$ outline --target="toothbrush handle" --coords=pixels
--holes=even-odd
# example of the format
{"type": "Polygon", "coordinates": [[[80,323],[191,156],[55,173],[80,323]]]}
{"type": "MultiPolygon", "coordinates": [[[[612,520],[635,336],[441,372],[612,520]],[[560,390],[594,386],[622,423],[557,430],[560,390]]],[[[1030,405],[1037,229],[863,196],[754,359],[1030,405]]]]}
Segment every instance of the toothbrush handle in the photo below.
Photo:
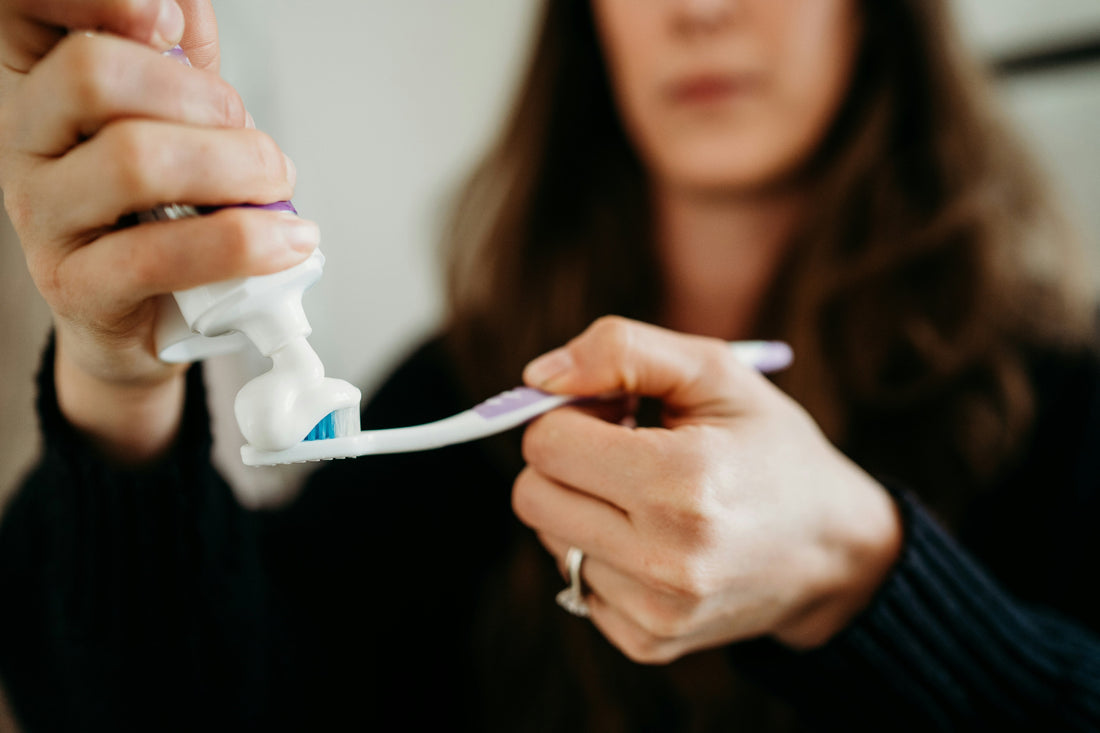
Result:
{"type": "Polygon", "coordinates": [[[793,351],[789,344],[782,341],[748,340],[746,341],[735,341],[728,344],[735,357],[744,364],[749,367],[766,374],[781,371],[790,366],[793,361],[793,351]]]}
{"type": "MultiPolygon", "coordinates": [[[[539,415],[566,404],[584,400],[588,398],[550,393],[533,387],[519,387],[497,395],[473,407],[470,411],[487,421],[499,432],[521,424],[539,415]]],[[[793,352],[787,343],[776,341],[739,341],[729,343],[730,348],[736,358],[744,364],[763,373],[775,372],[786,368],[793,361],[793,352]]]]}
{"type": "MultiPolygon", "coordinates": [[[[530,387],[520,387],[500,394],[466,411],[436,422],[409,427],[363,431],[353,435],[304,442],[284,451],[266,452],[247,444],[240,449],[243,462],[251,466],[323,460],[369,455],[427,450],[483,438],[516,427],[560,406],[587,399],[569,395],[554,394],[530,387]]],[[[781,370],[791,363],[792,351],[784,342],[731,342],[730,347],[737,358],[748,366],[764,372],[781,370]]]]}

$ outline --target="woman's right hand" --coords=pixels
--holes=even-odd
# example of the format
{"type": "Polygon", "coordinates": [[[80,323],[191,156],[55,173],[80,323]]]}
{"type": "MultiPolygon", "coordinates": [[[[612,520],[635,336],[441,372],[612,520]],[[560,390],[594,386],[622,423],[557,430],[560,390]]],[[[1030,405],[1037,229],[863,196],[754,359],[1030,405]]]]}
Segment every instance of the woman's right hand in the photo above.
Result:
{"type": "MultiPolygon", "coordinates": [[[[8,32],[0,35],[3,70],[0,101],[0,181],[6,207],[22,243],[31,275],[53,312],[58,346],[55,374],[62,413],[112,458],[138,464],[159,455],[174,439],[182,409],[182,368],[161,363],[154,354],[153,331],[157,295],[225,279],[280,271],[305,259],[320,240],[316,225],[282,214],[250,209],[227,209],[200,218],[119,228],[121,217],[172,202],[211,205],[272,202],[291,198],[295,168],[269,137],[251,127],[239,94],[217,76],[216,29],[208,0],[183,0],[189,31],[182,43],[190,55],[207,60],[207,68],[190,69],[162,55],[149,42],[168,43],[163,36],[150,34],[141,42],[110,34],[69,33],[34,61],[41,48],[19,42],[8,32]]],[[[64,0],[46,4],[55,15],[72,6],[74,27],[84,26],[78,16],[94,4],[107,14],[113,8],[136,8],[141,0],[64,0]]],[[[29,0],[0,0],[0,17],[9,20],[29,0]]],[[[42,18],[42,28],[64,22],[64,17],[42,18]]]]}

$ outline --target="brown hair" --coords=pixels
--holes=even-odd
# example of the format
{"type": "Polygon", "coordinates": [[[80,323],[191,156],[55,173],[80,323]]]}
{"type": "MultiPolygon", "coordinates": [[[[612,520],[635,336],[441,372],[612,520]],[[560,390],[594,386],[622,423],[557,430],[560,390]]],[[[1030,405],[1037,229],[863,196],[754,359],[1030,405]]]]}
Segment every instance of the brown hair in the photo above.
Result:
{"type": "MultiPolygon", "coordinates": [[[[972,486],[992,477],[1025,432],[1033,409],[1025,362],[1029,349],[1081,343],[1090,328],[1083,283],[1072,283],[1072,241],[1021,147],[995,114],[982,75],[951,31],[948,6],[941,0],[862,1],[863,38],[851,88],[827,138],[804,173],[814,201],[759,327],[761,336],[787,339],[795,347],[796,365],[776,381],[809,410],[831,439],[843,446],[861,443],[862,427],[888,416],[908,415],[908,434],[921,429],[953,436],[948,447],[965,468],[961,482],[972,486]]],[[[588,1],[550,0],[516,104],[499,140],[472,175],[455,207],[447,245],[450,344],[474,398],[514,385],[525,361],[574,337],[598,316],[612,313],[650,321],[657,315],[663,285],[656,264],[645,173],[619,122],[588,1]]],[[[867,458],[887,472],[907,474],[905,459],[875,448],[867,458]]],[[[927,497],[951,514],[952,496],[927,497]]]]}
{"type": "MultiPolygon", "coordinates": [[[[910,484],[945,520],[956,521],[968,501],[1006,467],[1031,424],[1034,398],[1027,373],[1032,352],[1078,347],[1090,339],[1090,306],[1082,283],[1072,283],[1073,244],[1020,147],[994,113],[981,75],[950,30],[946,0],[862,0],[863,39],[848,96],[825,140],[803,173],[813,201],[757,326],[759,337],[787,339],[797,360],[776,382],[808,409],[829,437],[876,475],[889,474],[910,484]]],[[[527,360],[574,337],[598,316],[613,313],[651,321],[659,311],[663,285],[656,259],[645,172],[619,124],[588,1],[549,0],[525,82],[498,142],[475,171],[458,199],[447,243],[449,307],[448,343],[472,399],[513,386],[527,360]]],[[[630,665],[588,625],[557,611],[549,601],[562,578],[531,537],[519,538],[483,603],[486,709],[496,711],[500,730],[517,730],[539,700],[574,729],[634,730],[676,709],[699,729],[744,727],[753,730],[791,727],[790,711],[736,676],[721,652],[696,653],[663,669],[630,665]]]]}

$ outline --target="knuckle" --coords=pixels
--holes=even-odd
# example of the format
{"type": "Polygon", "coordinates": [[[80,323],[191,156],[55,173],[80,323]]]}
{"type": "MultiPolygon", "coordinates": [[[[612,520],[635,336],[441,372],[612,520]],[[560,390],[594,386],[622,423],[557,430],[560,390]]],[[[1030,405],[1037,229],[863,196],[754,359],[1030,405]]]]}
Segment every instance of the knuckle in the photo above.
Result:
{"type": "Polygon", "coordinates": [[[148,248],[142,246],[135,241],[126,258],[126,267],[124,271],[128,273],[127,278],[131,286],[140,289],[148,289],[158,282],[162,273],[162,262],[156,257],[152,256],[148,248]]]}
{"type": "Polygon", "coordinates": [[[697,497],[689,495],[665,509],[665,517],[681,546],[691,549],[705,546],[711,537],[712,531],[712,522],[703,501],[697,497]]]}
{"type": "Polygon", "coordinates": [[[552,421],[553,415],[549,414],[541,417],[528,426],[524,431],[521,443],[521,452],[525,463],[532,466],[545,466],[548,459],[548,441],[547,432],[552,421]]]}
{"type": "Polygon", "coordinates": [[[15,231],[21,234],[31,227],[36,209],[32,198],[23,187],[9,187],[3,189],[4,206],[15,231]]]}
{"type": "Polygon", "coordinates": [[[648,562],[646,570],[645,579],[648,585],[656,591],[682,602],[695,603],[705,597],[708,591],[708,582],[705,571],[700,564],[682,556],[671,560],[648,562]]]}
{"type": "Polygon", "coordinates": [[[286,179],[287,172],[285,160],[281,150],[272,137],[260,131],[250,131],[252,155],[258,171],[262,170],[268,179],[274,181],[282,181],[286,179]]]}
{"type": "Polygon", "coordinates": [[[532,490],[532,476],[531,469],[525,468],[519,475],[514,483],[511,498],[513,512],[526,526],[535,526],[536,506],[532,490]]]}
{"type": "Polygon", "coordinates": [[[109,0],[109,16],[120,31],[134,38],[143,42],[152,38],[159,9],[159,3],[149,0],[109,0]]]}
{"type": "Polygon", "coordinates": [[[56,65],[56,73],[61,76],[60,85],[61,92],[68,96],[71,104],[85,115],[101,114],[112,107],[121,80],[127,79],[128,61],[121,57],[115,44],[102,43],[102,39],[81,34],[70,34],[59,45],[58,49],[46,61],[56,65]]]}
{"type": "Polygon", "coordinates": [[[227,84],[221,84],[221,113],[226,125],[233,126],[243,125],[246,115],[246,108],[243,100],[239,93],[231,86],[227,84]]]}
{"type": "Polygon", "coordinates": [[[636,624],[653,638],[665,641],[679,638],[685,634],[686,626],[683,617],[658,595],[654,594],[647,596],[643,601],[637,613],[636,624]]]}
{"type": "Polygon", "coordinates": [[[710,574],[707,569],[699,562],[689,561],[679,565],[676,585],[680,591],[680,598],[694,604],[699,603],[711,594],[712,586],[710,574]]]}
{"type": "Polygon", "coordinates": [[[700,546],[706,542],[712,531],[712,500],[710,496],[710,472],[705,459],[694,450],[681,450],[670,455],[666,452],[656,458],[659,474],[669,478],[658,487],[647,493],[645,503],[649,515],[655,524],[665,530],[671,531],[673,536],[690,547],[700,546]]]}
{"type": "Polygon", "coordinates": [[[697,486],[704,477],[709,457],[700,444],[698,438],[690,440],[676,441],[667,441],[660,449],[659,458],[662,470],[680,486],[697,486]]]}
{"type": "Polygon", "coordinates": [[[619,316],[603,316],[596,319],[581,336],[569,344],[574,363],[593,365],[603,369],[610,369],[615,373],[622,389],[629,392],[635,391],[638,383],[637,367],[633,356],[638,327],[635,322],[619,316]]]}
{"type": "Polygon", "coordinates": [[[13,139],[16,126],[15,122],[23,118],[26,114],[22,110],[15,94],[3,98],[4,103],[0,105],[0,162],[6,161],[9,156],[9,149],[14,148],[13,139]]]}
{"type": "Polygon", "coordinates": [[[624,317],[612,314],[598,317],[592,324],[592,330],[595,332],[614,332],[627,327],[630,321],[624,317]]]}
{"type": "Polygon", "coordinates": [[[673,660],[674,656],[669,653],[659,639],[643,632],[635,635],[630,639],[618,645],[623,654],[635,663],[653,666],[666,664],[673,660]]]}
{"type": "Polygon", "coordinates": [[[26,258],[28,270],[38,290],[47,301],[53,303],[63,291],[59,284],[56,265],[54,258],[34,253],[28,253],[26,258]]]}
{"type": "Polygon", "coordinates": [[[145,194],[151,191],[160,177],[159,173],[164,167],[165,152],[155,145],[144,125],[134,121],[122,120],[109,125],[100,133],[108,148],[109,158],[115,166],[118,186],[126,193],[133,195],[145,194]]]}
{"type": "Polygon", "coordinates": [[[65,59],[66,80],[69,86],[68,92],[73,102],[83,113],[94,114],[109,107],[114,90],[112,82],[115,76],[108,58],[90,43],[73,45],[72,49],[65,59]]]}
{"type": "Polygon", "coordinates": [[[221,213],[222,242],[219,250],[227,270],[236,273],[242,273],[248,270],[256,255],[257,249],[264,235],[263,227],[243,210],[227,209],[221,213]]]}
{"type": "Polygon", "coordinates": [[[594,323],[590,332],[596,341],[613,353],[619,354],[628,352],[633,338],[633,325],[625,318],[613,315],[600,317],[594,323]]]}
{"type": "Polygon", "coordinates": [[[729,380],[736,370],[745,368],[738,361],[736,356],[726,343],[712,339],[707,339],[702,345],[699,352],[699,370],[702,378],[712,380],[719,383],[729,380]]]}
{"type": "Polygon", "coordinates": [[[96,65],[96,56],[100,45],[97,40],[82,33],[73,33],[67,35],[59,41],[52,53],[47,58],[47,62],[59,66],[62,72],[69,76],[77,76],[81,75],[90,68],[96,65]]]}

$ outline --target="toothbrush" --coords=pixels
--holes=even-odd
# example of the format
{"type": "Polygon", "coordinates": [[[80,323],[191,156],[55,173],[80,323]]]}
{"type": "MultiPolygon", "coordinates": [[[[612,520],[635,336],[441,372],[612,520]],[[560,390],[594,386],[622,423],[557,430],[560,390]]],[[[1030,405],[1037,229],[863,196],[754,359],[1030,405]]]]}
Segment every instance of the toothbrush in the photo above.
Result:
{"type": "MultiPolygon", "coordinates": [[[[589,398],[549,393],[532,387],[519,387],[499,394],[461,413],[435,422],[409,427],[360,431],[358,411],[353,407],[332,412],[301,442],[285,450],[266,451],[247,444],[241,447],[242,460],[248,467],[316,461],[384,454],[430,450],[483,438],[512,429],[558,407],[589,398]]],[[[741,362],[764,373],[779,371],[787,367],[793,359],[793,353],[787,343],[771,341],[742,341],[730,343],[730,348],[741,362]]]]}

